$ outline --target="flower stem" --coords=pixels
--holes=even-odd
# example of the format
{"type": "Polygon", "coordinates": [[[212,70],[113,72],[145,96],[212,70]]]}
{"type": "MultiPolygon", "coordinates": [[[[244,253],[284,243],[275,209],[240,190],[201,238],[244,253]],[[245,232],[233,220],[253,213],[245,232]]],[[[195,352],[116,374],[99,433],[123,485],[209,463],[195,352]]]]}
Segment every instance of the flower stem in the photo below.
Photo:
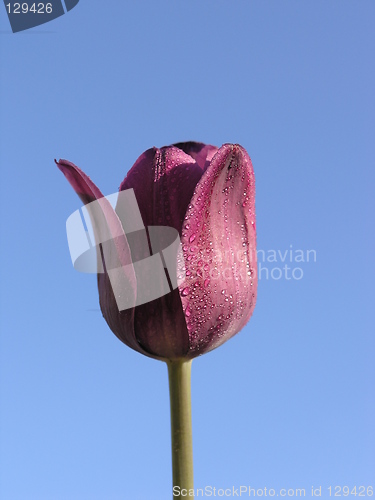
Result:
{"type": "Polygon", "coordinates": [[[174,492],[181,492],[182,489],[186,489],[188,498],[193,497],[193,462],[192,439],[191,400],[191,360],[187,361],[174,360],[167,362],[168,367],[170,398],[171,422],[172,452],[173,484],[174,492]]]}

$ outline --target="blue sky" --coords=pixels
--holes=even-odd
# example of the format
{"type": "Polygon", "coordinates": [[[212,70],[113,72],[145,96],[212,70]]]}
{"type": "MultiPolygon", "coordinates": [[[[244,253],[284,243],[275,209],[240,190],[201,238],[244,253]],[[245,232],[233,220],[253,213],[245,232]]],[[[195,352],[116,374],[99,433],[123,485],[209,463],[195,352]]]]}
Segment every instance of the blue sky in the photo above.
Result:
{"type": "MultiPolygon", "coordinates": [[[[225,345],[193,362],[192,373],[195,486],[274,488],[305,488],[307,498],[313,488],[322,487],[322,498],[329,498],[328,486],[375,486],[374,305],[374,103],[375,4],[371,1],[213,0],[181,2],[105,2],[81,0],[73,10],[53,22],[13,35],[4,8],[0,9],[1,75],[1,300],[0,493],[3,500],[163,500],[171,497],[171,465],[167,370],[165,364],[142,356],[121,344],[108,328],[99,310],[95,276],[77,273],[71,265],[65,230],[66,218],[82,204],[54,164],[54,158],[66,158],[82,168],[106,195],[115,192],[132,164],[145,149],[187,139],[216,144],[238,142],[248,150],[255,168],[258,248],[266,250],[316,250],[316,261],[287,264],[302,269],[302,279],[260,279],[255,314],[243,331],[225,345]]],[[[286,265],[279,261],[261,263],[271,271],[286,265]]]]}

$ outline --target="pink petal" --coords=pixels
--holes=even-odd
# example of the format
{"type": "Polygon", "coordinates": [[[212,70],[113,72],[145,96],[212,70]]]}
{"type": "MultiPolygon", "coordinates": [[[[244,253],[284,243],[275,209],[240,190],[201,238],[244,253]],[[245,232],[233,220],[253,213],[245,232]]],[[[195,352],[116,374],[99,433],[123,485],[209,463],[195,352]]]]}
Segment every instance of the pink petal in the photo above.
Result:
{"type": "Polygon", "coordinates": [[[256,259],[255,202],[255,182],[253,168],[247,152],[239,145],[226,144],[219,149],[198,184],[188,208],[182,231],[182,242],[187,273],[186,280],[179,285],[181,298],[189,334],[190,347],[192,356],[202,353],[217,347],[237,333],[249,320],[255,306],[257,286],[256,259]]]}

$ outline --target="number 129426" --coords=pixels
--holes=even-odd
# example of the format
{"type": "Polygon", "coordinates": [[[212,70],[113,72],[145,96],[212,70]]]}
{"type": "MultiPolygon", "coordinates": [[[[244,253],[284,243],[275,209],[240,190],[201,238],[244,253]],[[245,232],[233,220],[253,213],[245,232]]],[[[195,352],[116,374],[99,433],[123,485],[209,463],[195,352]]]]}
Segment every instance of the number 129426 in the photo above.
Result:
{"type": "Polygon", "coordinates": [[[11,3],[5,4],[9,14],[25,14],[29,13],[38,14],[42,14],[46,13],[48,14],[52,13],[52,3],[34,3],[30,6],[26,3],[19,3],[11,3]]]}

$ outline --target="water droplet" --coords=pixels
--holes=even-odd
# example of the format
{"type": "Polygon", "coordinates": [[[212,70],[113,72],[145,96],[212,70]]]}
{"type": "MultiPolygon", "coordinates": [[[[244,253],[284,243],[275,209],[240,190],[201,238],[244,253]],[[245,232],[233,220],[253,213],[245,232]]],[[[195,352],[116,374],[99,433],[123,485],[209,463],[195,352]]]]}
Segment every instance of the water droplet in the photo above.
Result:
{"type": "Polygon", "coordinates": [[[189,287],[186,287],[182,290],[181,295],[183,296],[187,296],[189,293],[189,287]]]}
{"type": "Polygon", "coordinates": [[[191,243],[196,239],[196,235],[194,234],[190,236],[189,241],[191,243]]]}
{"type": "Polygon", "coordinates": [[[210,281],[210,280],[208,277],[204,282],[204,286],[207,287],[209,285],[210,281]]]}

